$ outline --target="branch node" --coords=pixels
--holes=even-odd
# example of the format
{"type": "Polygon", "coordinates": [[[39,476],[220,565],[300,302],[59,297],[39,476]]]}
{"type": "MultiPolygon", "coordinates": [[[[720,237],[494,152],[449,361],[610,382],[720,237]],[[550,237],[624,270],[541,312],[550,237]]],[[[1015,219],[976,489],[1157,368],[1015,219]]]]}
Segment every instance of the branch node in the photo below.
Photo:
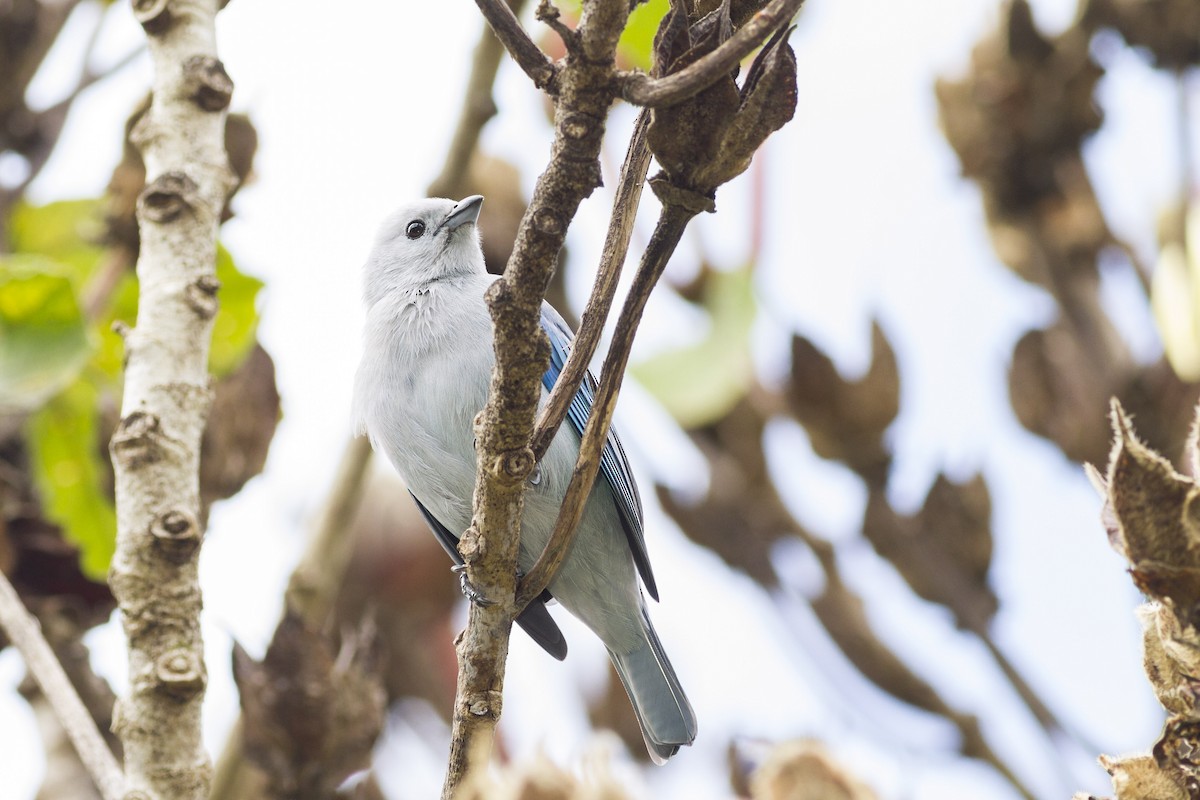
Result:
{"type": "Polygon", "coordinates": [[[196,55],[187,59],[184,64],[184,84],[188,96],[202,109],[209,112],[218,112],[227,108],[230,103],[234,86],[221,61],[211,55],[196,55]]]}
{"type": "Polygon", "coordinates": [[[188,699],[203,689],[206,681],[202,664],[193,652],[182,648],[168,651],[157,659],[155,667],[155,674],[159,681],[162,689],[172,696],[181,699],[188,699]]]}
{"type": "Polygon", "coordinates": [[[155,518],[150,527],[149,532],[165,557],[174,563],[181,564],[186,563],[193,555],[200,543],[201,538],[199,522],[194,514],[185,509],[173,509],[155,518]]]}
{"type": "Polygon", "coordinates": [[[543,206],[535,211],[532,220],[533,224],[539,232],[548,235],[556,235],[563,231],[564,227],[558,211],[547,206],[543,206]]]}
{"type": "Polygon", "coordinates": [[[140,411],[135,411],[121,420],[110,444],[111,455],[128,469],[134,469],[157,462],[162,458],[160,419],[155,415],[140,411]]]}
{"type": "Polygon", "coordinates": [[[662,172],[647,181],[652,190],[661,203],[665,206],[676,206],[695,214],[703,212],[714,213],[716,209],[714,197],[694,190],[676,185],[662,172]]]}
{"type": "Polygon", "coordinates": [[[220,287],[220,281],[210,275],[202,275],[185,288],[185,301],[203,320],[211,319],[218,310],[217,293],[220,287]]]}
{"type": "Polygon", "coordinates": [[[146,187],[138,198],[138,210],[141,217],[152,222],[167,223],[179,218],[185,210],[190,211],[200,202],[198,185],[185,173],[178,171],[170,171],[161,175],[146,187]]]}
{"type": "Polygon", "coordinates": [[[132,5],[134,16],[148,35],[160,35],[167,30],[172,21],[172,16],[169,10],[170,0],[133,0],[132,5]]]}
{"type": "Polygon", "coordinates": [[[560,129],[565,137],[577,141],[582,141],[590,137],[597,137],[601,132],[601,127],[591,115],[581,112],[572,112],[565,115],[560,123],[560,129]]]}
{"type": "Polygon", "coordinates": [[[508,479],[514,482],[524,482],[532,472],[537,463],[532,449],[527,446],[508,453],[503,457],[503,469],[508,479]]]}
{"type": "Polygon", "coordinates": [[[467,704],[467,710],[472,716],[498,718],[500,714],[501,700],[501,694],[498,692],[490,691],[481,697],[477,697],[467,704]]]}

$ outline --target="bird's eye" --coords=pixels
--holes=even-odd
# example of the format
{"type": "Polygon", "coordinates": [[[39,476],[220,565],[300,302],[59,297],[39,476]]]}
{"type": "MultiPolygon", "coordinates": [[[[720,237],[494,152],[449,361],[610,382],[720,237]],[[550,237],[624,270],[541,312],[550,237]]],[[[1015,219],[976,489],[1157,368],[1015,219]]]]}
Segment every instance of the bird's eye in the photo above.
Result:
{"type": "Polygon", "coordinates": [[[414,220],[407,224],[405,231],[407,238],[412,239],[418,239],[425,233],[426,227],[422,221],[418,220],[414,220]]]}

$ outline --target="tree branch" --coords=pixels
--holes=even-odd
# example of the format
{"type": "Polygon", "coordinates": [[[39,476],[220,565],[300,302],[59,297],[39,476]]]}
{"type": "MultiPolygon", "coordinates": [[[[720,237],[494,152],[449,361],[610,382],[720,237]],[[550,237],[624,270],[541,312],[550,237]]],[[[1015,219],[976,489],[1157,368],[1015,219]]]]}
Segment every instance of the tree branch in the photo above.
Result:
{"type": "Polygon", "coordinates": [[[772,0],[767,6],[753,16],[725,42],[711,52],[679,71],[660,78],[653,78],[641,72],[625,73],[619,77],[619,95],[632,104],[652,108],[669,106],[691,98],[711,85],[720,77],[729,73],[749,54],[779,28],[789,23],[805,0],[772,0]]]}
{"type": "Polygon", "coordinates": [[[602,252],[594,288],[582,315],[579,330],[572,344],[571,351],[552,391],[538,418],[531,446],[536,460],[541,460],[557,432],[575,395],[578,391],[597,346],[610,311],[628,248],[650,160],[650,154],[646,144],[648,113],[642,112],[637,119],[614,197],[612,215],[602,252]]]}
{"type": "Polygon", "coordinates": [[[555,95],[558,91],[557,81],[558,67],[541,51],[521,25],[513,10],[501,0],[476,0],[476,4],[499,40],[509,52],[517,64],[530,78],[538,89],[545,90],[548,94],[555,95]]]}
{"type": "Polygon", "coordinates": [[[125,778],[113,754],[49,644],[43,636],[37,621],[24,606],[7,576],[0,572],[0,627],[22,655],[29,672],[38,683],[104,800],[120,800],[124,795],[125,778]]]}
{"type": "Polygon", "coordinates": [[[130,690],[117,704],[113,725],[123,744],[129,790],[174,800],[207,798],[211,769],[201,736],[200,716],[206,678],[199,618],[202,603],[196,563],[202,536],[198,479],[200,443],[210,405],[208,358],[218,285],[215,278],[216,240],[221,211],[234,181],[224,146],[225,116],[233,86],[216,56],[214,22],[219,0],[164,0],[135,4],[134,12],[147,34],[155,74],[151,106],[132,133],[147,166],[147,186],[139,198],[137,212],[141,239],[137,268],[139,291],[137,326],[127,333],[122,417],[110,444],[115,480],[117,539],[109,581],[118,603],[129,646],[130,690]]]}
{"type": "Polygon", "coordinates": [[[581,442],[579,455],[550,539],[534,566],[521,581],[516,600],[518,612],[547,588],[562,563],[597,473],[637,328],[649,297],[680,240],[686,226],[697,212],[670,203],[663,208],[619,317],[603,368],[601,380],[581,442]]]}
{"type": "MultiPolygon", "coordinates": [[[[540,327],[541,304],[569,226],[581,201],[601,183],[598,158],[608,110],[614,97],[613,52],[629,11],[627,3],[590,0],[584,4],[579,33],[583,57],[568,56],[565,67],[558,73],[554,140],[550,162],[538,180],[522,222],[504,275],[491,286],[486,298],[495,327],[495,361],[488,401],[476,421],[477,467],[472,523],[458,544],[472,583],[486,596],[498,601],[492,606],[471,605],[467,630],[456,644],[460,666],[453,714],[450,758],[442,798],[452,799],[473,762],[487,756],[500,712],[505,663],[514,608],[517,557],[525,484],[536,463],[529,445],[541,392],[541,378],[548,363],[548,342],[540,327]],[[607,56],[597,57],[596,46],[611,43],[607,56]]],[[[493,5],[477,0],[486,13],[493,5]]]]}

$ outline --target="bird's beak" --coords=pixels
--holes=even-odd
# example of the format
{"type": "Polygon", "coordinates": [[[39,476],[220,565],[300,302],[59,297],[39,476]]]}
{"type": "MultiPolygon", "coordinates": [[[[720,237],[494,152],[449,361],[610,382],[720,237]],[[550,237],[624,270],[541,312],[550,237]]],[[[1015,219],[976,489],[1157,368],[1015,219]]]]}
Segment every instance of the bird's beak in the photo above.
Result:
{"type": "Polygon", "coordinates": [[[458,202],[438,227],[438,230],[452,230],[464,224],[476,222],[478,218],[484,198],[480,195],[472,195],[458,202]]]}

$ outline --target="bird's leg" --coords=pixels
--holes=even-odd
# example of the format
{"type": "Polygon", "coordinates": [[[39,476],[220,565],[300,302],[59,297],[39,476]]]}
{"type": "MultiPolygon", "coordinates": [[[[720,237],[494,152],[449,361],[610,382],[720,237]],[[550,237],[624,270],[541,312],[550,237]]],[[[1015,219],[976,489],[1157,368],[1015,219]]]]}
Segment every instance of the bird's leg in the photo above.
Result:
{"type": "Polygon", "coordinates": [[[495,605],[497,602],[487,597],[473,586],[468,579],[467,574],[467,567],[464,565],[456,565],[452,567],[452,571],[459,576],[460,586],[463,595],[471,602],[480,606],[488,606],[495,605]]]}

